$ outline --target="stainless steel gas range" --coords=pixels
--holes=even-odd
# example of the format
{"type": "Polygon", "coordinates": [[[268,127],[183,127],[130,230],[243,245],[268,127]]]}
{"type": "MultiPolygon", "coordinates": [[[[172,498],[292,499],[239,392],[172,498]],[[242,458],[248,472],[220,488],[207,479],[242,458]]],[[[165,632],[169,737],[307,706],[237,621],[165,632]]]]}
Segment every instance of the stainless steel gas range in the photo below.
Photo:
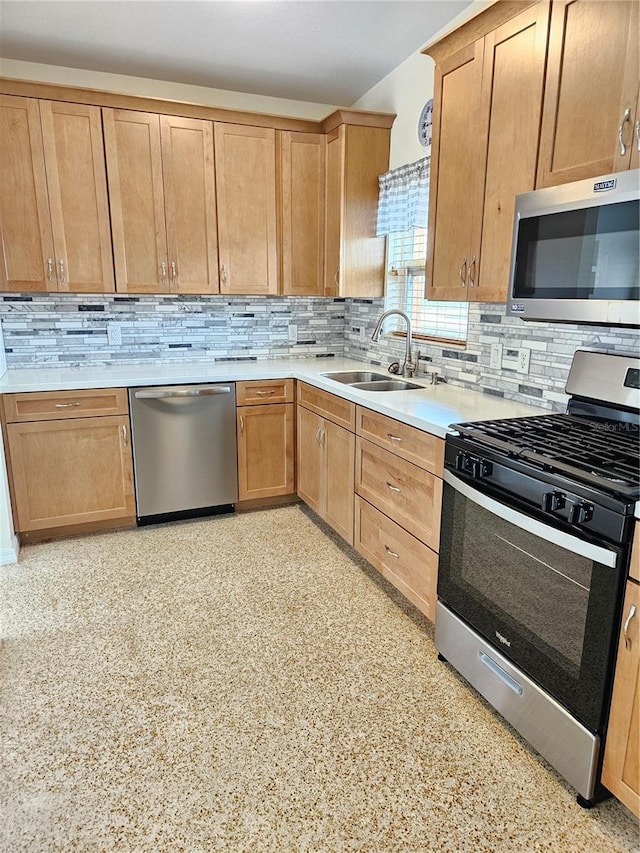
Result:
{"type": "Polygon", "coordinates": [[[453,665],[578,792],[578,802],[587,808],[608,794],[599,782],[623,596],[640,493],[639,454],[640,358],[580,350],[574,357],[566,389],[571,396],[566,413],[452,425],[456,433],[447,436],[446,445],[435,644],[441,657],[453,665]]]}

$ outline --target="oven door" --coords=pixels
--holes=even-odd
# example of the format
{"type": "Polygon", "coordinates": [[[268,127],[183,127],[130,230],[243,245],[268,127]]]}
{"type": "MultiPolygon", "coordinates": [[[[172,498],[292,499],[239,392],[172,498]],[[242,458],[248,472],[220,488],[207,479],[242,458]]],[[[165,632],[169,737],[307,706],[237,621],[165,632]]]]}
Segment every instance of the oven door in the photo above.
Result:
{"type": "Polygon", "coordinates": [[[438,598],[593,732],[602,731],[605,702],[609,690],[625,557],[622,549],[596,546],[535,519],[483,492],[446,469],[444,479],[438,587],[438,598]]]}

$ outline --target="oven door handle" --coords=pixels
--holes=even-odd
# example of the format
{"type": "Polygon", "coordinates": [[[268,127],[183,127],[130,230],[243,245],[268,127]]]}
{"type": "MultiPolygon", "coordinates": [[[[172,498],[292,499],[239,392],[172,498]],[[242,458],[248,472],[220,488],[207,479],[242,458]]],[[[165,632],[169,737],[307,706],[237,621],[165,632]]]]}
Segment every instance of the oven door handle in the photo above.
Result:
{"type": "Polygon", "coordinates": [[[515,510],[509,506],[489,497],[461,480],[450,471],[444,470],[444,481],[464,497],[502,519],[530,533],[555,544],[575,554],[585,557],[610,568],[615,568],[619,557],[617,552],[609,549],[593,545],[515,510]]]}

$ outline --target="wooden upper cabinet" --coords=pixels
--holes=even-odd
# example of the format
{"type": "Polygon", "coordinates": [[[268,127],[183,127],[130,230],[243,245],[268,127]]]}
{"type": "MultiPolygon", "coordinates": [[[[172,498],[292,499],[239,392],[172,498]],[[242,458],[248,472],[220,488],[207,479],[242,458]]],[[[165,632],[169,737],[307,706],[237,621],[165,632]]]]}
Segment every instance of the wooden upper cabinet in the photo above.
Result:
{"type": "Polygon", "coordinates": [[[325,182],[325,135],[283,131],[279,135],[281,282],[281,292],[286,295],[324,295],[324,238],[325,182]]]}
{"type": "Polygon", "coordinates": [[[276,294],[278,289],[276,206],[276,180],[275,131],[270,128],[253,127],[215,122],[215,145],[220,276],[220,292],[226,294],[276,294]]]}
{"type": "Polygon", "coordinates": [[[477,264],[477,277],[469,280],[468,299],[482,301],[506,301],[508,290],[514,220],[514,199],[517,194],[533,190],[535,186],[542,105],[549,12],[549,2],[540,2],[492,32],[485,39],[481,107],[481,136],[488,141],[483,161],[484,191],[481,217],[477,217],[473,225],[482,229],[471,244],[480,246],[477,264]]]}
{"type": "Polygon", "coordinates": [[[378,176],[389,169],[390,128],[342,124],[327,134],[326,149],[326,180],[324,293],[328,296],[382,296],[384,289],[384,271],[385,237],[376,237],[377,204],[379,191],[378,176]]]}
{"type": "Polygon", "coordinates": [[[117,290],[124,292],[153,293],[218,293],[213,122],[125,110],[103,109],[103,116],[110,197],[117,290]]]}
{"type": "Polygon", "coordinates": [[[594,2],[590,0],[554,0],[551,19],[547,79],[544,102],[540,158],[537,182],[539,188],[587,178],[629,168],[633,139],[638,90],[639,65],[638,0],[627,2],[594,2]],[[619,153],[619,129],[621,129],[624,154],[619,153]],[[628,110],[628,121],[622,123],[628,110]]]}
{"type": "Polygon", "coordinates": [[[213,122],[170,116],[160,116],[161,140],[167,237],[168,265],[170,290],[182,293],[218,293],[218,262],[213,129],[213,122]]]}
{"type": "Polygon", "coordinates": [[[166,235],[160,132],[160,117],[154,114],[124,110],[103,109],[103,117],[117,290],[121,292],[156,293],[169,291],[169,277],[166,235]]]}
{"type": "Polygon", "coordinates": [[[113,290],[114,284],[100,108],[0,95],[0,286],[2,290],[27,291],[71,291],[94,292],[113,290]]]}
{"type": "MultiPolygon", "coordinates": [[[[537,167],[549,16],[549,2],[533,4],[514,16],[519,6],[500,7],[498,3],[489,13],[508,16],[487,33],[465,45],[452,52],[442,55],[436,50],[435,94],[427,264],[427,294],[430,299],[453,300],[506,301],[508,289],[515,195],[534,189],[537,167]]],[[[478,16],[473,33],[482,35],[482,16],[478,16]]]]}
{"type": "Polygon", "coordinates": [[[50,211],[55,251],[55,268],[58,290],[78,292],[102,292],[114,290],[114,276],[101,118],[99,108],[60,102],[40,101],[40,107],[50,211]]]}
{"type": "Polygon", "coordinates": [[[38,100],[9,96],[0,96],[0,284],[3,290],[26,291],[58,290],[53,266],[55,258],[49,208],[38,100]]]}
{"type": "Polygon", "coordinates": [[[480,101],[485,40],[479,39],[436,65],[434,98],[427,263],[427,294],[429,299],[467,301],[467,284],[477,276],[478,236],[484,178],[482,164],[483,142],[481,137],[487,126],[487,119],[481,115],[480,101]]]}

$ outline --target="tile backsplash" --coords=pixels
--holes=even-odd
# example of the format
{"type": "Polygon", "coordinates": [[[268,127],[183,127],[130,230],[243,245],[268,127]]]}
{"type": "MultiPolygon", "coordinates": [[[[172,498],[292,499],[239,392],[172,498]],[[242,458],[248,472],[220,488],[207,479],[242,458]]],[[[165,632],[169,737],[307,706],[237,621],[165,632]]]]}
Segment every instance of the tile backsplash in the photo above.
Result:
{"type": "MultiPolygon", "coordinates": [[[[0,297],[0,310],[7,366],[34,368],[150,362],[161,360],[224,360],[342,356],[386,366],[391,362],[404,360],[404,341],[382,339],[376,344],[370,340],[377,319],[384,308],[382,299],[347,299],[310,297],[141,296],[42,294],[10,294],[0,297]],[[110,345],[107,329],[114,322],[123,342],[110,345]]],[[[564,389],[573,354],[579,347],[640,354],[639,330],[530,322],[506,316],[503,304],[473,303],[469,307],[469,326],[467,347],[415,342],[421,352],[419,375],[435,371],[449,383],[474,388],[485,393],[558,410],[567,404],[564,389]],[[490,366],[491,343],[502,343],[504,348],[530,349],[530,370],[526,375],[490,366]]]]}

